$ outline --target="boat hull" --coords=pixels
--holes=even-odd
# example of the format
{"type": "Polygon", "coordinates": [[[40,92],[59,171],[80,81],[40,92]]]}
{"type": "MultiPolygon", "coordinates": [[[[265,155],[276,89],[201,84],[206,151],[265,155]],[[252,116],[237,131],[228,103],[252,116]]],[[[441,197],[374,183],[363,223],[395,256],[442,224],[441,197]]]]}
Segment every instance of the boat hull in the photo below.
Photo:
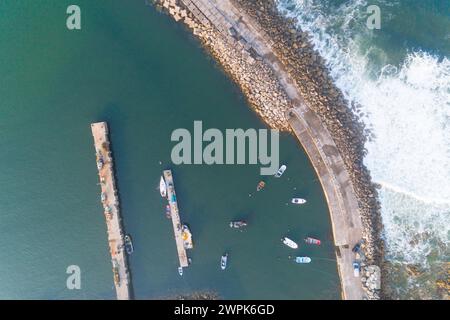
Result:
{"type": "Polygon", "coordinates": [[[286,237],[282,239],[282,242],[287,246],[293,249],[297,249],[298,248],[298,244],[292,240],[286,237]]]}
{"type": "Polygon", "coordinates": [[[306,264],[311,262],[311,258],[309,257],[296,257],[295,260],[296,263],[301,264],[306,264]]]}
{"type": "Polygon", "coordinates": [[[281,177],[286,169],[287,167],[284,165],[282,165],[274,176],[277,178],[281,177]]]}

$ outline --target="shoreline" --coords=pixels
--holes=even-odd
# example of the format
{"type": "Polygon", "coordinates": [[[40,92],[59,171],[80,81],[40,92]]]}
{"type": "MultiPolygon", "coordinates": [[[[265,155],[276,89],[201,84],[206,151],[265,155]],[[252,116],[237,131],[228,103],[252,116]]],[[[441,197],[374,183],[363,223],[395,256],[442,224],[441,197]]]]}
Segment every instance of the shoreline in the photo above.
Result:
{"type": "MultiPolygon", "coordinates": [[[[342,95],[330,79],[321,59],[308,42],[307,35],[294,27],[293,22],[280,16],[273,1],[240,1],[228,0],[219,2],[212,0],[155,0],[155,3],[165,10],[177,21],[182,21],[201,42],[204,48],[210,53],[242,90],[250,105],[269,127],[294,133],[285,115],[295,108],[313,111],[310,116],[320,119],[309,132],[320,142],[323,137],[317,134],[316,129],[331,137],[325,146],[335,147],[338,151],[332,156],[315,145],[330,175],[321,182],[327,200],[333,227],[334,240],[338,248],[337,258],[344,249],[346,262],[338,262],[343,298],[360,299],[380,299],[380,269],[383,253],[383,245],[379,237],[381,227],[376,188],[371,182],[369,173],[361,161],[365,154],[364,143],[366,139],[363,125],[356,118],[347,107],[342,95]],[[349,232],[355,226],[356,230],[360,229],[366,244],[362,245],[364,267],[360,284],[349,276],[351,262],[348,251],[356,243],[349,243],[351,237],[341,234],[349,232]],[[349,188],[341,188],[338,183],[333,183],[333,188],[327,190],[324,186],[330,183],[337,174],[330,171],[336,169],[349,175],[341,181],[349,188]],[[336,223],[335,210],[349,216],[336,223]],[[340,165],[333,169],[326,161],[337,158],[340,165]],[[336,199],[338,205],[332,205],[329,199],[336,199]],[[365,295],[361,294],[359,287],[363,288],[365,295]],[[358,229],[358,220],[362,227],[358,229]]],[[[320,178],[318,163],[306,149],[304,143],[296,133],[320,178]]],[[[307,127],[312,127],[308,122],[304,122],[307,127]]]]}

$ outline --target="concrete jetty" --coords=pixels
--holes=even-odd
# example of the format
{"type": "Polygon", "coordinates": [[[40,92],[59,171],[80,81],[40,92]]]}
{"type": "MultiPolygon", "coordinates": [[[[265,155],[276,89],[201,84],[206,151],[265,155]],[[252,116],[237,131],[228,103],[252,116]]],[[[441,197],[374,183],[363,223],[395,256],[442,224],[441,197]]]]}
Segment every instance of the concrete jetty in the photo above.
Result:
{"type": "MultiPolygon", "coordinates": [[[[176,5],[171,0],[167,7],[171,7],[173,16],[187,9],[191,14],[191,18],[183,20],[196,34],[200,28],[198,24],[205,26],[205,30],[213,27],[217,32],[208,33],[212,35],[222,37],[227,45],[225,50],[235,50],[241,52],[248,62],[259,61],[270,68],[277,82],[282,88],[291,103],[292,107],[286,113],[285,121],[295,134],[308,155],[317,173],[325,194],[329,209],[336,249],[337,266],[341,282],[342,298],[346,299],[357,300],[366,298],[360,277],[354,277],[352,264],[355,257],[351,250],[356,243],[363,237],[363,230],[359,208],[353,185],[341,156],[327,128],[319,118],[305,102],[302,96],[301,91],[273,47],[274,41],[246,12],[229,0],[179,0],[183,7],[175,9],[176,5]]],[[[240,68],[232,65],[228,65],[229,68],[240,68]]],[[[210,38],[205,43],[215,41],[210,38]]],[[[162,0],[164,4],[168,0],[162,0]]]]}
{"type": "Polygon", "coordinates": [[[108,127],[106,122],[92,123],[91,128],[95,146],[97,166],[99,175],[101,190],[101,199],[103,206],[107,227],[108,239],[110,250],[117,300],[126,300],[130,299],[130,277],[127,264],[126,254],[124,246],[124,235],[122,229],[119,207],[119,202],[115,182],[113,168],[113,162],[108,135],[108,127]]]}
{"type": "Polygon", "coordinates": [[[171,170],[165,170],[163,173],[165,181],[167,188],[167,196],[170,208],[171,213],[171,217],[174,233],[176,244],[178,254],[180,267],[188,267],[188,259],[184,245],[184,242],[182,236],[182,225],[179,213],[174,184],[171,170]]]}
{"type": "Polygon", "coordinates": [[[309,158],[319,178],[327,201],[331,220],[335,246],[338,271],[340,276],[343,299],[356,300],[364,299],[365,295],[360,278],[353,275],[353,262],[355,258],[352,248],[363,237],[363,229],[356,197],[348,174],[346,170],[342,159],[328,131],[323,130],[320,121],[314,113],[309,109],[296,108],[287,115],[288,120],[294,132],[309,158]]]}

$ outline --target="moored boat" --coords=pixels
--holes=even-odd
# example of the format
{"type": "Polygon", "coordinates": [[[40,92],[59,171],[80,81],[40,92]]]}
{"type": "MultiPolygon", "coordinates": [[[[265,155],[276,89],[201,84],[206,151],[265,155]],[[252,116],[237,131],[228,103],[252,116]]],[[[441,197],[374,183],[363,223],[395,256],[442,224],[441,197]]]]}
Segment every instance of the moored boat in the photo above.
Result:
{"type": "Polygon", "coordinates": [[[178,272],[181,277],[183,274],[183,269],[180,265],[180,267],[178,267],[178,272]]]}
{"type": "Polygon", "coordinates": [[[306,203],[306,200],[301,198],[292,198],[291,203],[296,204],[302,204],[306,203]]]}
{"type": "Polygon", "coordinates": [[[274,176],[277,178],[281,177],[284,172],[285,171],[287,167],[284,165],[282,165],[274,176]]]}
{"type": "Polygon", "coordinates": [[[128,255],[132,254],[134,250],[134,249],[131,238],[129,235],[125,235],[124,239],[125,243],[125,249],[128,255]]]}
{"type": "Polygon", "coordinates": [[[232,228],[239,229],[244,227],[248,225],[247,224],[246,222],[242,220],[237,220],[239,221],[231,221],[230,223],[230,227],[232,228]]]}
{"type": "Polygon", "coordinates": [[[298,244],[292,240],[286,237],[285,237],[281,239],[283,243],[287,246],[291,248],[296,249],[298,248],[298,244]]]}
{"type": "Polygon", "coordinates": [[[265,182],[264,181],[260,181],[257,186],[257,191],[258,191],[262,190],[265,186],[265,182]]]}
{"type": "Polygon", "coordinates": [[[224,253],[226,254],[222,255],[221,260],[221,269],[224,270],[226,269],[227,265],[228,253],[224,253]]]}
{"type": "Polygon", "coordinates": [[[164,179],[161,175],[159,188],[161,196],[164,198],[167,196],[167,187],[164,179]]]}
{"type": "Polygon", "coordinates": [[[193,247],[192,235],[187,225],[183,225],[182,228],[182,237],[185,250],[186,249],[192,249],[193,247]]]}
{"type": "Polygon", "coordinates": [[[309,257],[303,256],[305,257],[296,257],[295,260],[296,263],[303,264],[309,263],[311,262],[311,258],[309,257]]]}
{"type": "Polygon", "coordinates": [[[316,239],[311,237],[307,237],[304,239],[307,244],[320,245],[321,243],[322,242],[318,239],[316,239]]]}

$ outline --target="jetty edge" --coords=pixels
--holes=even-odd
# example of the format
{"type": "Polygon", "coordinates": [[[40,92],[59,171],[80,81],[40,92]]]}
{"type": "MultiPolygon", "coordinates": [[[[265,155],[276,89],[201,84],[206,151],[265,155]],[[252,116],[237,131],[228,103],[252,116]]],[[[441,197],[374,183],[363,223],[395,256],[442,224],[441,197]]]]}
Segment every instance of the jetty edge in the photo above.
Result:
{"type": "Polygon", "coordinates": [[[122,227],[119,205],[118,193],[116,187],[113,166],[113,161],[108,134],[108,126],[106,122],[91,123],[91,128],[94,141],[96,156],[97,167],[100,181],[101,191],[101,198],[107,227],[108,241],[110,250],[116,294],[118,300],[130,300],[130,275],[128,269],[126,252],[124,246],[124,235],[122,227]]]}
{"type": "Polygon", "coordinates": [[[252,108],[270,127],[295,134],[307,153],[320,179],[330,212],[343,299],[380,299],[381,277],[380,265],[383,257],[383,244],[379,236],[381,228],[380,209],[376,187],[371,181],[370,173],[363,164],[366,137],[363,125],[349,109],[341,91],[337,89],[323,64],[323,60],[314,50],[308,40],[308,35],[297,29],[294,22],[280,16],[276,9],[276,2],[272,0],[257,1],[241,0],[154,0],[158,7],[166,11],[177,21],[183,22],[201,42],[203,46],[217,61],[242,90],[252,108]],[[355,259],[360,261],[363,271],[360,277],[354,277],[352,264],[355,259]],[[365,239],[357,256],[351,252],[353,247],[361,238],[365,239]]]}

